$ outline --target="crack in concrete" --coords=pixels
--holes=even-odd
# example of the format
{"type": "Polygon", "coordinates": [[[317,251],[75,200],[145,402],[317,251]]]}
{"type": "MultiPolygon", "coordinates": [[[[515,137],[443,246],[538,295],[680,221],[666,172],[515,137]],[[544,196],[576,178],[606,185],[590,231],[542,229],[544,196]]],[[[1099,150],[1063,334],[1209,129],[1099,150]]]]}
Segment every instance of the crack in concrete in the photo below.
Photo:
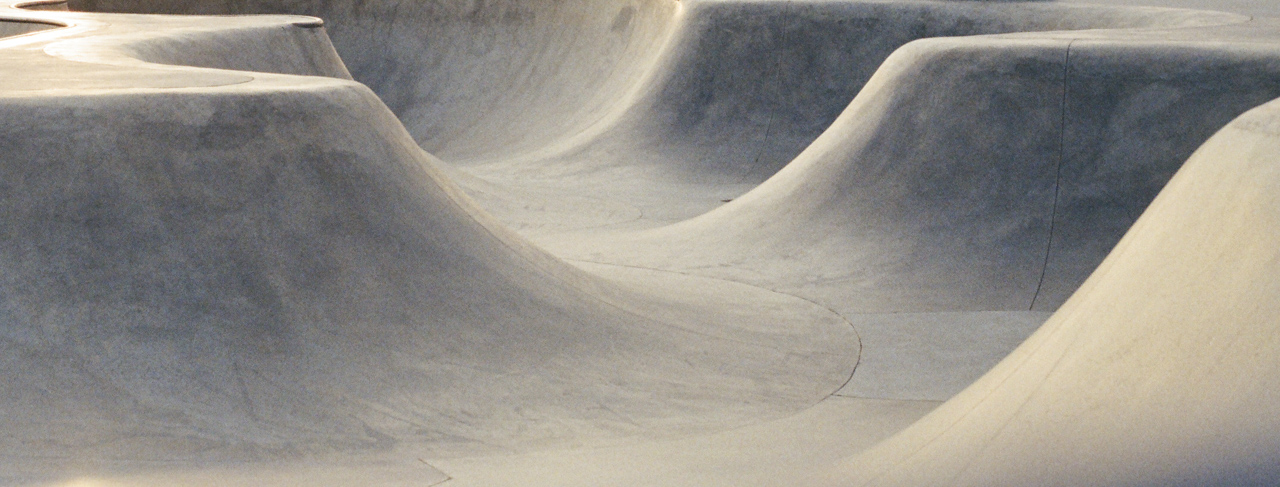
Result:
{"type": "Polygon", "coordinates": [[[1061,109],[1061,117],[1058,158],[1054,184],[1054,193],[1053,204],[1051,209],[1049,231],[1046,246],[1045,255],[1036,289],[1027,311],[1034,311],[1036,303],[1043,288],[1052,251],[1057,212],[1060,198],[1062,170],[1066,157],[1065,150],[1067,119],[1067,105],[1069,93],[1069,77],[1071,46],[1077,39],[1071,39],[1067,44],[1064,56],[1061,109]]]}

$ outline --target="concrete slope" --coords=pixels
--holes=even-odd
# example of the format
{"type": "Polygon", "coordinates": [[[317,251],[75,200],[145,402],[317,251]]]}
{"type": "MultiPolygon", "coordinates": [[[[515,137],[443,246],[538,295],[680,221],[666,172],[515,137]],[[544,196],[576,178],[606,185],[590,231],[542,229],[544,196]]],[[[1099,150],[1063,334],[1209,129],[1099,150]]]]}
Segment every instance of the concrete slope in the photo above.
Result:
{"type": "MultiPolygon", "coordinates": [[[[896,298],[904,308],[973,305],[983,293],[1018,296],[1028,308],[1040,281],[1052,286],[1072,255],[1109,256],[1101,267],[1076,262],[1073,272],[1094,276],[1033,337],[980,381],[889,441],[826,468],[816,458],[857,443],[866,427],[846,422],[849,443],[835,446],[818,408],[784,421],[719,436],[642,448],[564,452],[444,464],[466,485],[1268,485],[1280,475],[1276,470],[1275,342],[1276,292],[1275,158],[1280,107],[1273,103],[1242,116],[1202,147],[1200,143],[1243,109],[1274,97],[1276,56],[1272,22],[1163,32],[1107,32],[935,40],[914,43],[894,54],[837,124],[792,165],[757,190],[709,215],[671,227],[577,247],[600,258],[618,258],[749,280],[773,280],[799,265],[872,264],[897,257],[921,270],[886,273],[907,283],[872,283],[895,291],[866,298],[867,288],[829,298],[869,309],[896,298]],[[1038,244],[1018,248],[1017,230],[1025,228],[1027,200],[1040,204],[1044,221],[1038,244]],[[1161,189],[1161,194],[1114,251],[1088,242],[1118,237],[1161,189]],[[976,276],[974,263],[1025,272],[1020,279],[998,274],[976,276]],[[852,227],[853,245],[824,251],[821,247],[852,227]],[[777,443],[819,449],[811,456],[792,456],[777,443]],[[1200,148],[1185,166],[1175,157],[1200,148]],[[744,259],[711,261],[726,251],[744,259]],[[1039,181],[1040,191],[1028,194],[1027,181],[1039,181]]],[[[914,330],[916,336],[934,334],[931,323],[914,330]]]]}
{"type": "Polygon", "coordinates": [[[889,55],[905,43],[919,38],[1043,30],[1202,25],[1242,21],[1238,16],[1205,12],[972,2],[766,2],[704,1],[690,2],[682,13],[677,37],[655,67],[643,96],[617,112],[614,119],[540,151],[501,160],[453,160],[472,173],[508,189],[499,190],[463,182],[465,188],[504,221],[530,232],[534,238],[568,230],[607,227],[646,227],[677,222],[718,207],[774,174],[827,129],[889,55]],[[563,194],[605,202],[625,201],[635,210],[613,212],[614,218],[560,211],[557,223],[539,220],[546,210],[525,211],[510,201],[511,188],[531,190],[550,207],[565,206],[563,194]]]}
{"type": "Polygon", "coordinates": [[[9,66],[0,85],[0,239],[1,407],[0,482],[13,483],[79,473],[372,455],[402,460],[482,452],[510,452],[554,444],[586,444],[687,433],[776,417],[810,405],[842,386],[856,361],[857,341],[846,321],[809,302],[744,285],[650,272],[613,280],[589,275],[524,242],[475,208],[368,88],[348,80],[313,17],[177,18],[4,11],[0,15],[58,21],[69,27],[0,41],[0,55],[9,66]],[[268,68],[304,76],[246,70],[268,68]]]}
{"type": "Polygon", "coordinates": [[[111,477],[121,485],[786,485],[819,471],[810,484],[1268,483],[1276,479],[1267,322],[1274,321],[1268,151],[1274,152],[1270,107],[1245,117],[1204,148],[1101,268],[1096,265],[1197,146],[1238,114],[1280,95],[1277,25],[1231,14],[1032,3],[908,2],[416,1],[218,2],[81,0],[75,8],[176,13],[303,12],[330,19],[334,45],[318,19],[306,17],[199,17],[0,10],[4,21],[66,26],[0,39],[0,89],[0,375],[0,483],[111,477]],[[1011,358],[927,418],[864,456],[858,453],[946,400],[1035,329],[1092,272],[1095,277],[1011,358]],[[542,250],[480,210],[482,204],[577,265],[542,250]]]}
{"type": "Polygon", "coordinates": [[[358,81],[370,86],[403,122],[412,135],[430,152],[447,160],[508,157],[534,150],[576,133],[608,116],[615,106],[624,105],[642,85],[646,74],[672,35],[681,6],[678,2],[651,0],[569,1],[505,1],[463,4],[449,1],[373,1],[329,0],[314,2],[247,0],[213,2],[186,0],[80,0],[71,2],[76,11],[188,14],[258,14],[273,13],[314,15],[328,20],[334,43],[358,81]]]}
{"type": "Polygon", "coordinates": [[[1235,55],[1209,45],[1157,46],[1161,36],[1221,36],[1211,25],[1241,23],[1245,17],[1199,11],[975,2],[692,2],[630,30],[618,46],[585,51],[573,46],[616,42],[598,26],[604,17],[560,18],[571,6],[489,4],[463,15],[436,4],[321,2],[305,6],[243,1],[214,4],[168,1],[117,4],[100,0],[84,7],[167,12],[263,12],[298,8],[332,18],[354,77],[370,84],[412,129],[428,118],[436,129],[414,133],[421,144],[468,170],[453,175],[490,211],[554,249],[575,258],[688,271],[729,266],[712,274],[798,292],[861,312],[1054,309],[1078,286],[1191,151],[1231,117],[1279,95],[1269,53],[1235,55]],[[1026,31],[1099,28],[1188,29],[1195,33],[1049,35],[1041,47],[1012,47],[1002,38],[926,42],[883,63],[889,54],[913,39],[1026,31]],[[714,209],[710,215],[644,236],[626,235],[604,242],[575,235],[553,238],[564,230],[671,223],[714,209]],[[740,200],[717,207],[778,171],[804,149],[792,167],[740,200]],[[385,31],[409,22],[450,27],[385,31]],[[632,65],[602,78],[594,67],[632,65]],[[1154,64],[1134,60],[1138,51],[1163,58],[1154,64]],[[882,71],[877,87],[862,89],[875,70],[882,71]],[[992,128],[980,137],[970,131],[973,122],[992,128]],[[479,152],[456,149],[467,144],[485,148],[479,152]]]}
{"type": "MultiPolygon", "coordinates": [[[[1273,485],[1277,476],[1277,430],[1275,332],[1279,227],[1275,215],[1280,147],[1280,102],[1271,102],[1233,121],[1196,152],[1087,282],[1040,330],[990,373],[916,423],[875,447],[840,458],[840,451],[857,450],[862,436],[851,435],[842,443],[833,431],[867,433],[866,417],[891,425],[898,417],[832,401],[785,420],[699,438],[624,448],[542,453],[500,459],[467,459],[444,463],[462,485],[588,486],[597,485],[790,485],[813,486],[858,485],[928,486],[975,485],[1273,485]]],[[[898,403],[882,405],[900,413],[913,406],[898,403]]]]}
{"type": "Polygon", "coordinates": [[[1197,11],[970,2],[775,2],[731,1],[597,3],[491,2],[469,9],[438,2],[292,2],[240,1],[220,2],[87,0],[73,3],[87,10],[171,13],[303,13],[328,18],[336,45],[357,80],[369,85],[398,114],[425,149],[500,187],[460,182],[504,221],[521,228],[580,228],[642,220],[649,224],[672,223],[706,211],[773,175],[828,127],[890,53],[913,39],[1046,30],[1206,25],[1242,21],[1240,16],[1197,11]],[[601,215],[580,215],[570,209],[583,199],[615,207],[601,215]],[[539,210],[523,211],[529,199],[548,200],[539,210]],[[545,207],[570,207],[547,219],[545,207]],[[531,190],[531,197],[511,195],[531,190]]]}
{"type": "Polygon", "coordinates": [[[1214,131],[1241,112],[1280,95],[1280,54],[1272,40],[1219,27],[1138,33],[1094,32],[918,40],[895,52],[829,129],[782,171],[752,191],[704,215],[668,227],[592,240],[544,240],[564,254],[588,260],[612,260],[662,268],[674,268],[774,286],[861,312],[1055,309],[1096,266],[1187,155],[1214,131]]]}
{"type": "MultiPolygon", "coordinates": [[[[889,2],[881,1],[791,2],[728,1],[691,1],[681,12],[679,32],[654,70],[644,94],[608,125],[579,136],[575,143],[558,148],[558,152],[527,154],[521,162],[501,161],[501,168],[511,171],[535,157],[547,160],[534,167],[539,171],[560,171],[562,165],[585,171],[637,166],[667,173],[665,178],[676,181],[758,183],[778,171],[823,132],[839,115],[891,52],[915,39],[1037,31],[1188,26],[1239,22],[1239,17],[1221,13],[1134,8],[1074,7],[1029,3],[995,5],[983,2],[889,2]]],[[[456,164],[471,165],[482,161],[449,159],[456,164]]]]}
{"type": "Polygon", "coordinates": [[[901,434],[837,470],[825,485],[1270,485],[1277,477],[1278,406],[1275,397],[1280,368],[1275,358],[1279,251],[1275,244],[1280,235],[1276,215],[1280,160],[1280,104],[1270,103],[1234,120],[1193,156],[1088,281],[1040,331],[980,381],[901,434]]]}

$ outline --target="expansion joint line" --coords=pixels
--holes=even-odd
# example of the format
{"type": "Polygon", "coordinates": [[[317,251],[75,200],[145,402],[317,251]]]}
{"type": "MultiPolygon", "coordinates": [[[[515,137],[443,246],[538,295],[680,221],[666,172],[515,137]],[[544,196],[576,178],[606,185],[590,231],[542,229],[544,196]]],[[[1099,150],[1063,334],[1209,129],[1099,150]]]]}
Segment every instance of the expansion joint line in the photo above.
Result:
{"type": "Polygon", "coordinates": [[[814,306],[824,309],[844,322],[852,332],[857,343],[857,349],[854,363],[847,378],[835,389],[818,402],[834,397],[857,398],[853,396],[842,396],[837,394],[851,383],[861,363],[863,348],[863,341],[862,336],[853,322],[843,314],[828,306],[810,298],[796,294],[732,279],[716,277],[676,270],[625,264],[575,259],[565,259],[568,261],[651,271],[663,273],[669,273],[696,278],[713,280],[743,285],[769,292],[798,299],[809,303],[814,306]]]}
{"type": "Polygon", "coordinates": [[[1050,222],[1045,254],[1037,286],[1029,307],[1029,311],[1033,311],[1045,281],[1053,244],[1057,212],[1060,198],[1062,170],[1065,160],[1065,150],[1067,122],[1067,108],[1069,89],[1069,73],[1071,48],[1076,39],[1067,42],[1064,57],[1062,87],[1062,94],[1060,106],[1060,125],[1058,157],[1054,183],[1054,195],[1050,218],[1050,222]]]}
{"type": "MultiPolygon", "coordinates": [[[[759,163],[764,154],[768,149],[777,108],[769,110],[768,116],[762,141],[759,149],[751,165],[746,174],[750,174],[755,173],[758,169],[759,163]]],[[[775,59],[773,73],[773,93],[777,96],[782,93],[781,72],[782,58],[784,50],[778,49],[775,59]]],[[[785,36],[778,36],[782,38],[782,44],[785,45],[785,36]]],[[[745,174],[742,178],[744,183],[748,178],[745,174]]]]}
{"type": "Polygon", "coordinates": [[[430,484],[426,487],[433,487],[442,485],[455,479],[452,476],[448,474],[431,464],[423,458],[417,458],[418,461],[429,468],[445,476],[443,480],[430,484]]]}

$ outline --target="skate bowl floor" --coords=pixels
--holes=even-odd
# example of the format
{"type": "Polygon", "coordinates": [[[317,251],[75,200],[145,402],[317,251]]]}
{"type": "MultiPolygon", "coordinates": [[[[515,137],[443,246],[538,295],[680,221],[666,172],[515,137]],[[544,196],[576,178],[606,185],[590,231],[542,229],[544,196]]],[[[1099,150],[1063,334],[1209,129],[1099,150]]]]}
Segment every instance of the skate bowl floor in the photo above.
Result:
{"type": "Polygon", "coordinates": [[[315,0],[0,0],[0,360],[0,486],[417,486],[1274,485],[1280,481],[1280,100],[1280,6],[1250,0],[1006,1],[846,0],[315,0]]]}

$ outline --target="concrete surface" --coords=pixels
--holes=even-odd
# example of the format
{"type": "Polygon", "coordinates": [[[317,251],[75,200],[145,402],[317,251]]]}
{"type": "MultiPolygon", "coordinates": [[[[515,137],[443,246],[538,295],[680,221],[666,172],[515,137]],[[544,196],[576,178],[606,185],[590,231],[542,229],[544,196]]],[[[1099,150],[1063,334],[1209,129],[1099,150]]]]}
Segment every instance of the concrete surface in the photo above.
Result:
{"type": "Polygon", "coordinates": [[[775,0],[221,0],[75,0],[4,3],[0,15],[0,282],[0,485],[1270,485],[1280,481],[1274,334],[1277,248],[1274,156],[1280,149],[1280,20],[1271,2],[1220,0],[1037,1],[775,0]]]}
{"type": "Polygon", "coordinates": [[[1274,353],[1277,275],[1276,220],[1268,209],[1274,209],[1279,105],[1270,102],[1233,121],[1193,156],[1085,285],[1032,337],[991,372],[923,420],[868,453],[840,466],[827,483],[857,478],[862,485],[1086,485],[1269,485],[1280,475],[1275,458],[1277,436],[1274,353]]]}

